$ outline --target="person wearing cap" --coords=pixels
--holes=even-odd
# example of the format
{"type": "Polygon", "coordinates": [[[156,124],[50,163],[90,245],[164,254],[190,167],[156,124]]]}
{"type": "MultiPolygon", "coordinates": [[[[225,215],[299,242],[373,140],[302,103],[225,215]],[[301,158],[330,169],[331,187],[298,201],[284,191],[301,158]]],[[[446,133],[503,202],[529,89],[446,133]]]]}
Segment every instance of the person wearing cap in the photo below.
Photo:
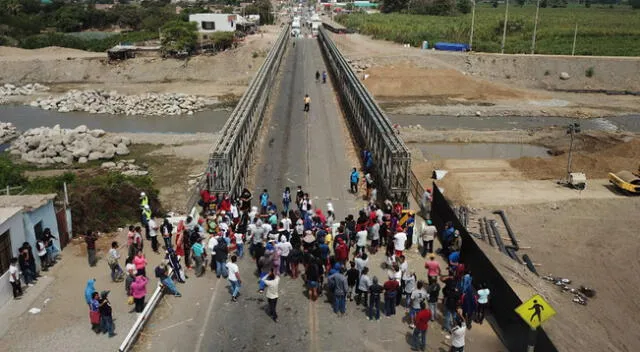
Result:
{"type": "Polygon", "coordinates": [[[430,219],[430,215],[432,196],[432,192],[431,188],[426,188],[422,196],[422,198],[420,204],[422,212],[422,216],[426,219],[430,219]]]}
{"type": "Polygon", "coordinates": [[[114,327],[112,315],[112,308],[110,303],[108,299],[109,290],[105,290],[100,293],[99,303],[100,321],[100,325],[102,333],[108,333],[108,337],[113,337],[117,335],[114,331],[114,327]]]}
{"type": "Polygon", "coordinates": [[[405,231],[407,235],[406,249],[408,250],[411,249],[413,242],[413,237],[415,222],[415,212],[411,209],[408,214],[410,215],[405,223],[405,231]]]}
{"type": "Polygon", "coordinates": [[[140,207],[143,208],[146,206],[149,206],[149,201],[148,196],[144,193],[146,192],[141,192],[140,195],[139,200],[140,198],[140,207]]]}
{"type": "Polygon", "coordinates": [[[394,249],[394,253],[396,257],[399,257],[403,255],[403,253],[407,239],[407,235],[399,225],[396,229],[396,233],[393,237],[394,249]]]}
{"type": "Polygon", "coordinates": [[[159,227],[153,218],[154,217],[149,217],[148,222],[147,220],[147,225],[149,236],[151,240],[151,245],[152,249],[155,253],[159,253],[158,249],[159,247],[159,243],[157,238],[159,227]]]}
{"type": "Polygon", "coordinates": [[[141,212],[141,222],[145,229],[145,236],[147,240],[151,240],[150,235],[149,225],[149,221],[152,217],[152,212],[149,206],[150,205],[144,205],[141,212]]]}
{"type": "Polygon", "coordinates": [[[435,236],[437,232],[437,228],[433,224],[431,220],[427,220],[426,225],[422,228],[420,237],[422,241],[422,256],[425,257],[429,253],[433,253],[433,243],[435,236]]]}

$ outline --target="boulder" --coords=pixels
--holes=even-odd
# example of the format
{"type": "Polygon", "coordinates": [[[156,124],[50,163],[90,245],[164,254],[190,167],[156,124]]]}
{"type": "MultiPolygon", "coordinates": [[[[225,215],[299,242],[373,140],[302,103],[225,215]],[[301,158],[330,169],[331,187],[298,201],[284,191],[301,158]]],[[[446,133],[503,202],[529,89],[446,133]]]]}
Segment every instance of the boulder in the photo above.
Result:
{"type": "Polygon", "coordinates": [[[566,72],[561,72],[559,76],[560,79],[562,80],[566,80],[570,79],[570,75],[566,72]]]}
{"type": "Polygon", "coordinates": [[[87,157],[81,157],[78,159],[78,163],[83,164],[88,162],[88,161],[87,157]]]}
{"type": "Polygon", "coordinates": [[[101,129],[94,129],[89,132],[92,136],[98,138],[98,137],[102,137],[105,133],[105,131],[101,129]]]}
{"type": "Polygon", "coordinates": [[[130,152],[126,145],[124,143],[120,143],[116,148],[115,153],[118,155],[128,155],[130,152]]]}
{"type": "Polygon", "coordinates": [[[116,167],[116,163],[114,162],[104,162],[101,164],[101,168],[105,168],[109,169],[110,168],[114,168],[116,167]]]}
{"type": "Polygon", "coordinates": [[[101,152],[93,151],[95,152],[91,152],[88,157],[88,160],[91,161],[100,159],[104,157],[104,154],[101,152]]]}

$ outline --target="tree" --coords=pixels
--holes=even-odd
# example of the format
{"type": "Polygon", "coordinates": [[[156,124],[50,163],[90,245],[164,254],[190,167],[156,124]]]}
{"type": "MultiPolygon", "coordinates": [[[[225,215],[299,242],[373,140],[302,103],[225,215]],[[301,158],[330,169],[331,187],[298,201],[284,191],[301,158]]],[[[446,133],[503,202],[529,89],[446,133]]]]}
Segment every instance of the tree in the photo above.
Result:
{"type": "Polygon", "coordinates": [[[256,14],[260,15],[260,24],[263,25],[274,24],[275,20],[273,13],[273,8],[270,0],[257,0],[254,4],[250,5],[245,8],[245,14],[249,15],[250,14],[256,14]]]}
{"type": "Polygon", "coordinates": [[[458,0],[457,5],[457,7],[458,11],[464,14],[467,14],[471,12],[473,5],[472,1],[470,0],[458,0]]]}
{"type": "Polygon", "coordinates": [[[406,9],[407,7],[408,0],[382,0],[381,12],[385,13],[398,12],[406,9]]]}
{"type": "Polygon", "coordinates": [[[498,0],[493,0],[492,2],[492,6],[493,8],[497,8],[499,4],[498,5],[498,0]]]}
{"type": "Polygon", "coordinates": [[[179,20],[174,20],[164,25],[161,29],[161,44],[163,52],[168,53],[174,53],[182,51],[192,52],[195,48],[198,40],[197,29],[197,24],[194,22],[186,22],[179,20]]]}
{"type": "Polygon", "coordinates": [[[526,3],[526,0],[517,0],[518,5],[521,5],[519,6],[524,7],[526,3]]]}
{"type": "Polygon", "coordinates": [[[633,9],[640,9],[640,0],[629,0],[629,3],[633,9]]]}

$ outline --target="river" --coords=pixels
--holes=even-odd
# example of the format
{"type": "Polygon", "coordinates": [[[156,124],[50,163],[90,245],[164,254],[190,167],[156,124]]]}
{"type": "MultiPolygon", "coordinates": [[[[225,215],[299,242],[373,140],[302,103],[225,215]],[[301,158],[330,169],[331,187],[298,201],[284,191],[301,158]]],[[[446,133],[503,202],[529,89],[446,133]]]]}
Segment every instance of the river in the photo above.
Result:
{"type": "Polygon", "coordinates": [[[24,131],[28,129],[43,126],[50,127],[58,124],[64,128],[74,128],[79,125],[85,125],[91,129],[102,129],[108,132],[161,133],[189,133],[202,132],[211,133],[220,131],[232,112],[225,110],[213,110],[198,112],[190,116],[128,116],[101,114],[92,114],[84,112],[77,112],[61,113],[28,106],[16,105],[0,105],[0,121],[13,123],[19,130],[24,131]]]}

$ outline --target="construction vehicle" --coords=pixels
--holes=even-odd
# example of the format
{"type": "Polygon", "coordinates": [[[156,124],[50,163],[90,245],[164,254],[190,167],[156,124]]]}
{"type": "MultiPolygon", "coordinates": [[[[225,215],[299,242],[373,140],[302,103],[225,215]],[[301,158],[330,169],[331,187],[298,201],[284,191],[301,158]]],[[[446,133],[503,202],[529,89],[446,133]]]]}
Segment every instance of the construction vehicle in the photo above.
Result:
{"type": "Polygon", "coordinates": [[[614,185],[624,193],[629,194],[640,194],[640,166],[637,172],[633,173],[625,170],[614,173],[609,173],[608,175],[610,183],[614,185]]]}

